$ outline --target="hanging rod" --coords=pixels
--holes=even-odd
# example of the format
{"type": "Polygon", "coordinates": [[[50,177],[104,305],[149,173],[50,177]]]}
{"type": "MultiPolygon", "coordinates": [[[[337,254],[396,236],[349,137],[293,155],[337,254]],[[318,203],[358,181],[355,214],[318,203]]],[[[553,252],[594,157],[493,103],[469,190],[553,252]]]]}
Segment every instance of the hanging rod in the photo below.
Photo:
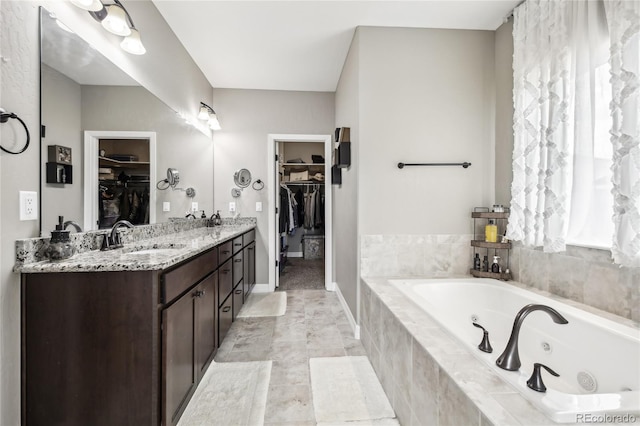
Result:
{"type": "Polygon", "coordinates": [[[472,165],[471,164],[470,162],[456,163],[403,163],[401,162],[397,165],[400,170],[406,166],[461,166],[466,169],[467,168],[472,165]]]}

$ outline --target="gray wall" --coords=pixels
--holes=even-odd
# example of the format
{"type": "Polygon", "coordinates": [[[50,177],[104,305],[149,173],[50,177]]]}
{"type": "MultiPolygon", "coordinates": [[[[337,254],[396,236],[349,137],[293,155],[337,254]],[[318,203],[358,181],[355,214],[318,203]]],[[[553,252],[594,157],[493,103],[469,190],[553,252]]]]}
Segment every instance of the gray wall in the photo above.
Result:
{"type": "MultiPolygon", "coordinates": [[[[81,86],[61,73],[43,64],[42,73],[42,124],[46,126],[46,136],[42,141],[42,169],[43,179],[41,199],[42,206],[48,206],[44,211],[42,219],[42,230],[44,236],[48,236],[50,231],[56,228],[58,214],[64,216],[65,220],[72,220],[82,225],[83,217],[82,177],[83,170],[82,165],[83,159],[81,113],[81,86]],[[60,145],[72,148],[73,184],[48,184],[45,177],[48,145],[60,145]]],[[[38,142],[38,138],[34,138],[34,143],[38,142]]]]}
{"type": "Polygon", "coordinates": [[[352,160],[350,168],[342,169],[342,184],[338,186],[332,184],[333,196],[333,217],[334,265],[335,281],[354,317],[358,322],[358,291],[360,247],[358,243],[359,229],[359,216],[358,191],[360,161],[358,155],[361,143],[360,132],[360,36],[361,28],[357,28],[349,52],[342,70],[336,92],[336,127],[350,127],[352,160]]]}
{"type": "Polygon", "coordinates": [[[494,73],[494,33],[490,31],[476,31],[362,27],[360,33],[360,98],[359,201],[361,234],[454,234],[469,233],[469,212],[476,206],[489,205],[493,203],[494,73]],[[472,167],[418,167],[398,169],[397,162],[458,162],[471,161],[472,167]]]}
{"type": "MultiPolygon", "coordinates": [[[[494,32],[484,31],[359,27],[356,41],[352,46],[337,91],[337,126],[348,126],[348,120],[356,120],[352,170],[343,177],[343,186],[355,184],[357,188],[350,187],[343,203],[345,211],[357,200],[357,226],[341,224],[340,202],[336,199],[336,226],[349,226],[352,233],[356,231],[360,241],[347,238],[344,246],[336,249],[338,257],[344,252],[358,252],[364,236],[410,234],[469,234],[471,230],[470,212],[476,206],[491,205],[494,200],[494,121],[495,99],[494,66],[494,32]],[[458,162],[471,161],[472,167],[421,167],[398,169],[397,162],[458,162]],[[350,177],[354,171],[358,178],[350,177]]],[[[348,258],[337,266],[337,282],[352,312],[356,316],[358,262],[348,258]]],[[[336,239],[342,238],[343,230],[336,230],[336,239]]]]}
{"type": "Polygon", "coordinates": [[[513,50],[513,40],[512,36],[513,26],[512,19],[498,28],[495,33],[495,70],[496,92],[496,113],[495,126],[496,130],[495,145],[495,202],[506,206],[510,204],[511,197],[512,167],[511,163],[513,150],[513,72],[512,68],[513,50]]]}
{"type": "MultiPolygon", "coordinates": [[[[11,271],[15,261],[15,240],[39,236],[38,221],[18,221],[18,190],[38,191],[39,185],[39,31],[39,6],[44,5],[94,46],[174,109],[196,116],[199,101],[210,102],[212,95],[211,86],[149,0],[130,2],[126,5],[142,34],[148,53],[142,57],[128,55],[119,48],[119,37],[108,34],[87,13],[67,2],[51,1],[14,1],[2,0],[0,4],[0,48],[3,60],[0,69],[0,88],[2,107],[17,114],[24,120],[32,135],[32,144],[26,152],[17,156],[0,153],[0,331],[0,425],[20,425],[20,297],[19,276],[11,271]]],[[[15,119],[0,127],[0,142],[9,149],[19,149],[24,141],[24,132],[15,119]]]]}
{"type": "Polygon", "coordinates": [[[234,172],[241,168],[250,169],[254,180],[259,178],[266,183],[268,162],[275,160],[267,157],[267,134],[334,134],[334,94],[323,92],[305,92],[223,89],[214,89],[215,110],[225,112],[219,114],[222,130],[215,133],[214,140],[214,156],[215,160],[214,175],[214,208],[221,211],[223,217],[230,216],[228,209],[229,202],[236,202],[237,212],[242,216],[257,216],[256,255],[256,282],[260,284],[268,284],[268,210],[275,207],[268,204],[268,192],[276,189],[265,186],[260,192],[249,187],[244,190],[239,198],[232,198],[231,189],[235,186],[233,180],[234,172]],[[255,204],[259,200],[263,205],[263,212],[255,212],[255,204]]]}
{"type": "Polygon", "coordinates": [[[119,86],[82,86],[82,122],[83,130],[128,131],[155,131],[157,148],[155,165],[157,180],[165,179],[167,167],[177,168],[180,173],[179,188],[193,187],[197,193],[194,198],[187,197],[184,191],[173,190],[169,189],[156,191],[156,222],[166,222],[169,217],[184,217],[186,212],[191,209],[191,201],[198,202],[198,208],[205,211],[209,217],[213,212],[213,141],[192,126],[187,124],[173,111],[143,87],[119,86]],[[171,202],[171,212],[163,212],[161,204],[165,201],[171,202]]]}

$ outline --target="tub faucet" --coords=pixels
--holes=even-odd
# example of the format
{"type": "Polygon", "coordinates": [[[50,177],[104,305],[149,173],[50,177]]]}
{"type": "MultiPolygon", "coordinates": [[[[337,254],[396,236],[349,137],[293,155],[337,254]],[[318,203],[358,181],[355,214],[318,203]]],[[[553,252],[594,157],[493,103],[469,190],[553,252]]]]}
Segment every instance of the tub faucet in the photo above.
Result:
{"type": "Polygon", "coordinates": [[[110,233],[104,235],[101,250],[108,250],[121,247],[123,245],[121,240],[120,235],[117,231],[120,226],[124,226],[128,228],[134,228],[133,224],[126,220],[118,220],[112,227],[110,233]]]}
{"type": "Polygon", "coordinates": [[[564,317],[551,307],[545,305],[535,304],[529,304],[522,308],[518,313],[515,318],[511,334],[508,342],[504,350],[496,361],[496,365],[503,369],[511,371],[517,371],[521,365],[518,348],[518,339],[521,326],[526,316],[530,313],[539,310],[543,311],[550,315],[554,322],[560,324],[567,324],[568,322],[564,317]]]}

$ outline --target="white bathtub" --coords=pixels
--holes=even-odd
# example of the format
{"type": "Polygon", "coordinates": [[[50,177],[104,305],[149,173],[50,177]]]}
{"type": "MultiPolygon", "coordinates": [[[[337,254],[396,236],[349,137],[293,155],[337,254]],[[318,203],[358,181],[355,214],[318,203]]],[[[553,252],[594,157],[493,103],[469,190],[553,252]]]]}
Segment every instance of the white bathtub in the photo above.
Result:
{"type": "Polygon", "coordinates": [[[628,415],[640,420],[640,330],[620,324],[535,293],[496,280],[471,278],[467,279],[420,279],[390,280],[398,289],[421,307],[468,348],[476,357],[486,363],[488,367],[514,387],[535,406],[556,422],[579,422],[608,414],[607,420],[625,421],[622,417],[610,417],[628,415]],[[568,320],[568,324],[556,324],[544,311],[531,312],[523,322],[519,336],[519,352],[522,365],[518,372],[503,370],[495,365],[495,361],[502,352],[509,338],[516,314],[524,306],[531,303],[547,305],[555,309],[568,320]],[[561,375],[557,378],[543,371],[543,379],[547,389],[546,393],[535,392],[526,386],[526,381],[531,374],[534,362],[543,363],[561,375]],[[488,330],[493,353],[482,352],[476,347],[482,339],[483,331],[471,325],[473,320],[488,330]],[[592,377],[595,382],[595,390],[586,390],[578,381],[588,382],[592,377]]]}

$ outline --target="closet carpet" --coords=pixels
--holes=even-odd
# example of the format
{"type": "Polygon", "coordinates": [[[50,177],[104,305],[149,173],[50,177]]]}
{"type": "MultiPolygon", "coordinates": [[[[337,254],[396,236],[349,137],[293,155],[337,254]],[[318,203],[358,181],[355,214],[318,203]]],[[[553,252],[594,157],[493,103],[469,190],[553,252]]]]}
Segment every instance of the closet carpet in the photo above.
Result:
{"type": "Polygon", "coordinates": [[[288,258],[283,271],[280,275],[279,286],[278,290],[282,291],[291,290],[316,289],[324,289],[324,259],[288,258]]]}

